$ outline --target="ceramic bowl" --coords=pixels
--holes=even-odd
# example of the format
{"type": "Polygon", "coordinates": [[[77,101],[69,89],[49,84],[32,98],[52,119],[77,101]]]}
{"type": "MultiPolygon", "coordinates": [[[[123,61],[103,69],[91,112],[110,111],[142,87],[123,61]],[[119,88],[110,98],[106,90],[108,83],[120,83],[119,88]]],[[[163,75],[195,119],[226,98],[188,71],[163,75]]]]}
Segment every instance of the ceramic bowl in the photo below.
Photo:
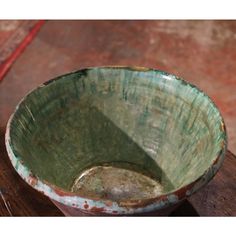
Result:
{"type": "Polygon", "coordinates": [[[9,120],[6,133],[6,146],[12,164],[21,177],[34,188],[50,198],[66,215],[80,215],[87,214],[103,215],[162,214],[167,212],[187,197],[209,182],[221,166],[227,145],[225,125],[219,111],[207,95],[194,86],[175,76],[162,71],[137,67],[101,67],[84,69],[58,77],[43,84],[24,97],[9,120]]]}

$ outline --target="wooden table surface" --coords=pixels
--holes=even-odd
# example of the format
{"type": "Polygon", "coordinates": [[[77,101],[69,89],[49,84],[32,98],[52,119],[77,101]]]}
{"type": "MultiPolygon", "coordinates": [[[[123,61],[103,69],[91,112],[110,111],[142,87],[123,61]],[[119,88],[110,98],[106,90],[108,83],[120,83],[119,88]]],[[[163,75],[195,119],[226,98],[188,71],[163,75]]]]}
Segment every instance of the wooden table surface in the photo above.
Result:
{"type": "MultiPolygon", "coordinates": [[[[183,76],[191,82],[198,78],[207,77],[211,71],[204,69],[201,60],[184,59],[187,53],[191,56],[192,52],[189,47],[196,47],[190,39],[182,39],[181,43],[189,45],[184,49],[180,44],[176,43],[177,36],[170,38],[162,32],[155,30],[159,23],[151,21],[132,22],[86,21],[76,22],[50,21],[45,24],[34,40],[17,60],[0,85],[0,216],[62,216],[63,214],[53,205],[49,199],[27,185],[14,170],[8,158],[5,147],[4,138],[6,124],[17,103],[27,92],[43,82],[58,75],[83,67],[92,66],[117,64],[124,65],[137,65],[158,68],[183,76]],[[176,47],[175,51],[170,49],[176,47]]],[[[236,216],[236,157],[231,152],[227,151],[225,160],[221,169],[208,185],[192,196],[170,215],[174,216],[236,216]]],[[[212,81],[197,80],[195,84],[214,97],[221,91],[212,85],[212,81]]],[[[198,49],[200,57],[206,60],[206,50],[198,49]]],[[[229,124],[227,128],[231,130],[234,126],[229,124]]],[[[235,97],[233,91],[231,96],[235,97]]],[[[230,83],[233,89],[234,84],[230,83]]],[[[224,68],[229,71],[229,67],[224,68]]]]}

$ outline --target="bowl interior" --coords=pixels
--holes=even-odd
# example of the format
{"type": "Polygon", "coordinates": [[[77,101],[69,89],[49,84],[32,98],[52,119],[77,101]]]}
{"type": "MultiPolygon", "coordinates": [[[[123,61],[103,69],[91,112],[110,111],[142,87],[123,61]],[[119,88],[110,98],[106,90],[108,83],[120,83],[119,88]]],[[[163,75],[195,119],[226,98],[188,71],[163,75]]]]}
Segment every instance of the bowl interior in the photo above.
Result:
{"type": "Polygon", "coordinates": [[[20,159],[39,179],[44,180],[67,191],[71,191],[90,197],[108,198],[113,200],[145,198],[156,196],[173,191],[196,180],[213,162],[220,150],[220,144],[224,139],[221,129],[221,118],[219,112],[206,95],[194,87],[181,80],[160,71],[149,70],[145,71],[126,68],[95,68],[78,71],[48,82],[31,93],[21,102],[13,117],[10,127],[11,146],[16,157],[20,159]]]}

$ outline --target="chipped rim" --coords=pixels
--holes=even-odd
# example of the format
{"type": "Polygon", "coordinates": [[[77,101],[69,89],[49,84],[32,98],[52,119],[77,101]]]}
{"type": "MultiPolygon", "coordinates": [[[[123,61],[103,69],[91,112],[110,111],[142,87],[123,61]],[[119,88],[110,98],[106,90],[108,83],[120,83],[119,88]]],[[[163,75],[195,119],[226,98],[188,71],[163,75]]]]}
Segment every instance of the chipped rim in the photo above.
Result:
{"type": "Polygon", "coordinates": [[[156,211],[177,204],[194,193],[199,189],[207,184],[214,176],[222,165],[227,147],[227,134],[225,124],[222,116],[218,108],[212,100],[201,90],[194,85],[172,74],[167,73],[161,70],[135,66],[131,67],[127,66],[101,66],[99,67],[90,67],[78,70],[59,76],[44,83],[29,92],[18,104],[9,119],[7,125],[5,137],[5,142],[10,161],[17,172],[30,186],[48,197],[69,207],[72,207],[87,213],[100,213],[116,215],[121,215],[145,213],[156,211]],[[16,156],[13,151],[11,144],[10,134],[11,130],[11,123],[15,113],[23,101],[33,92],[49,84],[66,76],[80,72],[84,70],[90,70],[93,69],[124,69],[136,71],[141,71],[145,72],[150,71],[154,71],[162,74],[164,79],[177,80],[184,86],[189,85],[204,96],[213,106],[219,115],[221,124],[220,134],[224,134],[220,146],[220,150],[218,154],[212,162],[212,163],[205,171],[202,175],[192,182],[180,188],[168,193],[153,198],[138,200],[130,200],[119,202],[108,200],[95,199],[87,198],[78,194],[67,191],[63,189],[38,178],[29,168],[25,166],[21,158],[16,156]]]}

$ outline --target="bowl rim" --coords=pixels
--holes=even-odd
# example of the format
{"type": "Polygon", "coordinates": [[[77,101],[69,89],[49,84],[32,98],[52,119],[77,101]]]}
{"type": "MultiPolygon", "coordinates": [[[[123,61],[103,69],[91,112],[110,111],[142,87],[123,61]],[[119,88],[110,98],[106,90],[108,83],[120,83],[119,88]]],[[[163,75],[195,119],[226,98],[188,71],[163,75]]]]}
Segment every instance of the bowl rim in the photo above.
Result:
{"type": "Polygon", "coordinates": [[[126,214],[131,214],[144,213],[156,211],[176,204],[188,197],[207,184],[215,175],[221,166],[222,165],[227,147],[227,133],[224,120],[218,108],[208,95],[204,93],[201,89],[179,77],[161,70],[144,67],[134,66],[122,66],[112,65],[110,66],[102,66],[82,68],[62,75],[47,81],[35,88],[29,91],[20,101],[9,118],[6,129],[5,138],[5,143],[9,158],[16,172],[33,188],[50,198],[67,206],[75,208],[85,212],[101,213],[117,215],[126,214]],[[200,93],[213,105],[214,109],[218,112],[220,120],[220,134],[222,134],[223,139],[220,145],[220,150],[208,168],[196,179],[190,183],[170,192],[164,194],[153,198],[138,200],[129,200],[120,202],[108,200],[87,198],[78,194],[67,191],[35,176],[29,168],[25,166],[21,158],[16,156],[11,145],[11,140],[10,136],[11,128],[11,123],[15,114],[22,102],[26,100],[29,94],[50,84],[50,83],[70,75],[80,73],[86,70],[93,70],[96,69],[122,69],[145,72],[152,71],[164,75],[164,79],[173,80],[177,80],[184,86],[188,85],[196,89],[198,93],[200,93]]]}

